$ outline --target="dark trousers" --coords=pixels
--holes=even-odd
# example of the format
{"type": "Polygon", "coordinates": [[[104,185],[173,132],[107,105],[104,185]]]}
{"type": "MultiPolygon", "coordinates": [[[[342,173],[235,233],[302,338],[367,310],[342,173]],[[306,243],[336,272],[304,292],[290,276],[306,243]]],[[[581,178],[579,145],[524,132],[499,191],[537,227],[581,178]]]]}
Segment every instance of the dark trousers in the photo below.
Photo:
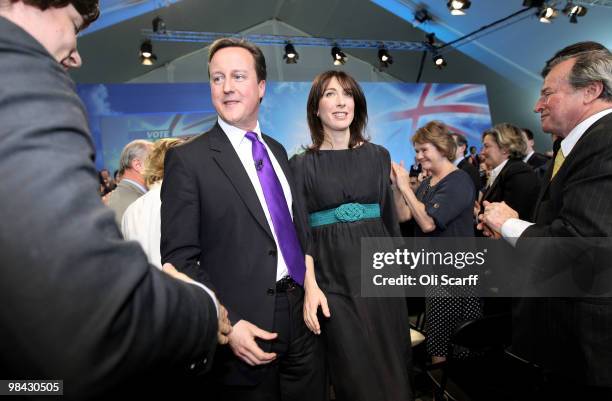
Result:
{"type": "Polygon", "coordinates": [[[277,339],[273,341],[270,352],[277,353],[277,358],[272,362],[259,368],[266,369],[262,379],[257,385],[251,386],[215,385],[215,397],[210,399],[229,401],[323,401],[328,399],[327,394],[326,375],[322,349],[318,340],[307,328],[303,320],[303,299],[304,293],[302,287],[297,287],[285,292],[276,293],[275,310],[273,332],[278,333],[277,339]]]}

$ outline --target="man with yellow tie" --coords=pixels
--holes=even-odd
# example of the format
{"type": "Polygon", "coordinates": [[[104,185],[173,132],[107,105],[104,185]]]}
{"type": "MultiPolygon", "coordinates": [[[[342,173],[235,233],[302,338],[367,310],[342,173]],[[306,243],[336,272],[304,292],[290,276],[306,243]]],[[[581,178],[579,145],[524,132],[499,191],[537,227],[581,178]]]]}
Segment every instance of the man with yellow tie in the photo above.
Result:
{"type": "MultiPolygon", "coordinates": [[[[554,163],[547,171],[534,213],[533,222],[518,220],[518,214],[504,203],[486,204],[479,226],[489,236],[502,237],[514,246],[520,247],[530,237],[561,237],[578,239],[612,236],[612,52],[597,42],[582,42],[567,47],[558,52],[547,62],[542,74],[544,82],[534,110],[541,115],[542,130],[562,138],[555,145],[554,163]]],[[[523,299],[515,303],[514,316],[528,315],[528,331],[514,320],[513,349],[529,350],[522,355],[541,366],[545,372],[553,372],[543,399],[565,399],[576,396],[580,399],[612,399],[612,298],[553,298],[523,299]]]]}

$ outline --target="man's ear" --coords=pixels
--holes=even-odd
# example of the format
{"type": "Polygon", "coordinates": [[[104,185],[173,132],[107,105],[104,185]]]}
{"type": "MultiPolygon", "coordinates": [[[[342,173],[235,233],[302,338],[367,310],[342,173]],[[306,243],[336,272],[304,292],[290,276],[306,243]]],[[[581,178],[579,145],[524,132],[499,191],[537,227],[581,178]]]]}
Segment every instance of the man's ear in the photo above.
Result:
{"type": "Polygon", "coordinates": [[[258,88],[259,102],[261,103],[265,94],[266,85],[266,81],[264,80],[260,80],[258,83],[258,88]]]}
{"type": "Polygon", "coordinates": [[[585,104],[588,104],[599,98],[602,93],[604,89],[603,83],[600,81],[593,81],[588,84],[584,89],[584,95],[583,99],[585,104]]]}
{"type": "Polygon", "coordinates": [[[139,173],[142,173],[144,170],[144,163],[138,158],[136,158],[132,160],[131,165],[132,169],[133,169],[139,173]]]}

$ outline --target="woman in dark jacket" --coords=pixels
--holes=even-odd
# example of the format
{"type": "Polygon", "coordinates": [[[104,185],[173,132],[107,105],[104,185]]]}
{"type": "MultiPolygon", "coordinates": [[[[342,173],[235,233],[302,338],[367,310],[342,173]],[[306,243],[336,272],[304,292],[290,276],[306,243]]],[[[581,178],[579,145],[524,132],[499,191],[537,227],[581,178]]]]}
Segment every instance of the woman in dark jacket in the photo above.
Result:
{"type": "Polygon", "coordinates": [[[476,206],[476,216],[484,209],[482,205],[484,201],[493,202],[504,202],[519,213],[519,218],[530,221],[539,191],[539,180],[532,168],[522,161],[526,153],[527,145],[520,129],[510,124],[503,123],[496,125],[483,133],[482,138],[483,143],[482,154],[490,171],[489,182],[483,191],[483,195],[476,206]]]}

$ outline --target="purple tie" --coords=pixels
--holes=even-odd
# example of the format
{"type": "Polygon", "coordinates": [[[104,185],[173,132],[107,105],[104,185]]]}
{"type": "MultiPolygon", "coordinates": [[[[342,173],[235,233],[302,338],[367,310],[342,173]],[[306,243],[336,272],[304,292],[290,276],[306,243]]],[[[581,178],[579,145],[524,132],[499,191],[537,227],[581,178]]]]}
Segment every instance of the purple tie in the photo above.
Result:
{"type": "Polygon", "coordinates": [[[244,135],[252,142],[252,153],[260,183],[262,187],[268,210],[270,214],[280,249],[287,266],[289,274],[298,284],[303,285],[305,270],[305,266],[304,255],[301,249],[297,234],[287,204],[281,184],[275,172],[267,151],[265,146],[259,140],[256,133],[252,132],[248,132],[244,135]]]}

